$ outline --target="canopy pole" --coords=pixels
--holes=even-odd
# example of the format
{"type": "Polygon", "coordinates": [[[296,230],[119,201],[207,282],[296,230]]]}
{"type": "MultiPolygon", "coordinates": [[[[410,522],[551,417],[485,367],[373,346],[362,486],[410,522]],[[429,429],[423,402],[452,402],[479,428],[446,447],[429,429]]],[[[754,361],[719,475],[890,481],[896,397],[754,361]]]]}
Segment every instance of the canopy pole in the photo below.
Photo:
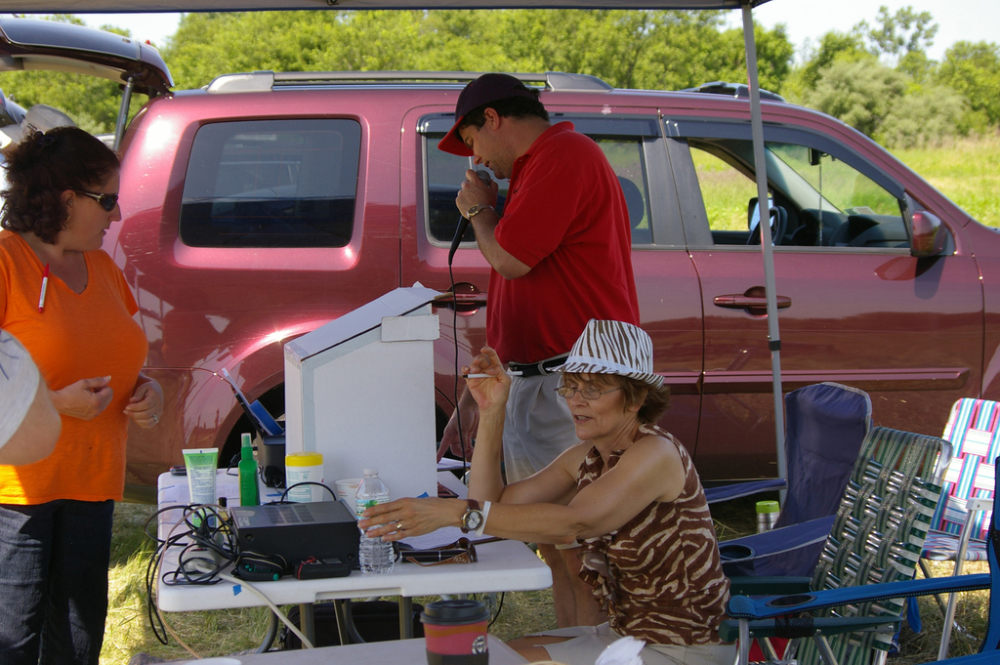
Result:
{"type": "MultiPolygon", "coordinates": [[[[769,346],[771,353],[778,473],[780,478],[787,480],[787,464],[785,452],[785,438],[780,356],[780,342],[772,241],[765,152],[754,29],[752,15],[751,0],[742,0],[742,11],[751,111],[751,123],[758,196],[759,224],[764,267],[769,346]],[[768,205],[768,214],[764,212],[764,205],[768,205]]],[[[787,490],[782,490],[780,497],[783,505],[787,490]]]]}

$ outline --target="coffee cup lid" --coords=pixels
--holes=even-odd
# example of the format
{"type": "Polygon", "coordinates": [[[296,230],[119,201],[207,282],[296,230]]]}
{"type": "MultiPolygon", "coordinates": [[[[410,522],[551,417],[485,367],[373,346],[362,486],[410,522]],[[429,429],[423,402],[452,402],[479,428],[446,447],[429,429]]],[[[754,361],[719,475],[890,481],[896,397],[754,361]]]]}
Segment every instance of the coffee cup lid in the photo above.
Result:
{"type": "Polygon", "coordinates": [[[489,619],[489,611],[485,604],[480,601],[468,599],[452,599],[432,602],[426,605],[424,610],[421,614],[422,623],[441,624],[467,624],[481,622],[489,619]]]}

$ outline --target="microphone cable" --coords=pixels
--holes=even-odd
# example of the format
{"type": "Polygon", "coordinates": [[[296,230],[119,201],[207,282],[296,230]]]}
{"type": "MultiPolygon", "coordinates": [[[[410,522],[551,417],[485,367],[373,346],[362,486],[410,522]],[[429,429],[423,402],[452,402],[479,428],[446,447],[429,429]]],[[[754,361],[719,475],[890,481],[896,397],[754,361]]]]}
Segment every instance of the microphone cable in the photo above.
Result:
{"type": "MultiPolygon", "coordinates": [[[[468,470],[468,462],[461,417],[460,398],[458,387],[460,373],[459,368],[459,353],[457,324],[458,300],[453,270],[453,258],[472,220],[461,215],[448,253],[448,268],[451,292],[453,299],[453,322],[454,366],[455,377],[453,397],[454,401],[456,422],[460,446],[462,451],[463,473],[463,479],[468,470]]],[[[492,183],[492,179],[485,170],[475,170],[476,175],[489,187],[492,183]]]]}

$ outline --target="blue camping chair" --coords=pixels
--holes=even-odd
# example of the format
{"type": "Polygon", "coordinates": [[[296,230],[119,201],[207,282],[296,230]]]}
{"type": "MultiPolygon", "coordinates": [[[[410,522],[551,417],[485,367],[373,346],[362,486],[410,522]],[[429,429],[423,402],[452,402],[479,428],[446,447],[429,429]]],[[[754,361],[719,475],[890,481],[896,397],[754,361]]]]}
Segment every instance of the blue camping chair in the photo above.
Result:
{"type": "MultiPolygon", "coordinates": [[[[786,395],[786,452],[788,463],[788,491],[775,530],[721,543],[720,550],[727,575],[811,575],[833,524],[833,519],[864,440],[870,429],[872,408],[869,396],[863,391],[836,383],[828,382],[803,387],[786,395]]],[[[730,493],[745,496],[758,486],[757,481],[713,489],[713,494],[730,493]]],[[[760,481],[760,491],[774,490],[773,481],[760,481]]],[[[714,501],[706,489],[710,505],[714,501]]]]}
{"type": "MultiPolygon", "coordinates": [[[[847,606],[880,608],[890,599],[894,603],[903,598],[990,588],[989,625],[979,654],[938,661],[950,665],[974,665],[1000,662],[1000,492],[995,492],[988,541],[988,557],[991,573],[847,587],[787,596],[756,597],[734,596],[728,606],[728,614],[739,622],[741,662],[746,663],[745,651],[748,647],[751,634],[779,634],[792,638],[814,638],[825,641],[820,635],[864,630],[871,631],[899,622],[899,617],[889,614],[880,617],[844,618],[839,617],[817,618],[811,616],[787,618],[788,614],[820,611],[847,606]]],[[[995,477],[1000,478],[1000,456],[994,462],[995,477]]]]}

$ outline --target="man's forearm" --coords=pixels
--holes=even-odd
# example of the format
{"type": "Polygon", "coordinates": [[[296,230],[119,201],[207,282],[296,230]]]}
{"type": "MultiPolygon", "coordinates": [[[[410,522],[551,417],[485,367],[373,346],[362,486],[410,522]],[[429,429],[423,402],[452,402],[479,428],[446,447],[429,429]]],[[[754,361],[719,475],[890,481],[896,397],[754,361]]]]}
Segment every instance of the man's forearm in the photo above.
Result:
{"type": "Polygon", "coordinates": [[[515,279],[529,273],[531,268],[506,251],[496,240],[495,233],[500,217],[493,209],[484,209],[471,219],[480,251],[494,269],[501,275],[507,279],[515,279]]]}

